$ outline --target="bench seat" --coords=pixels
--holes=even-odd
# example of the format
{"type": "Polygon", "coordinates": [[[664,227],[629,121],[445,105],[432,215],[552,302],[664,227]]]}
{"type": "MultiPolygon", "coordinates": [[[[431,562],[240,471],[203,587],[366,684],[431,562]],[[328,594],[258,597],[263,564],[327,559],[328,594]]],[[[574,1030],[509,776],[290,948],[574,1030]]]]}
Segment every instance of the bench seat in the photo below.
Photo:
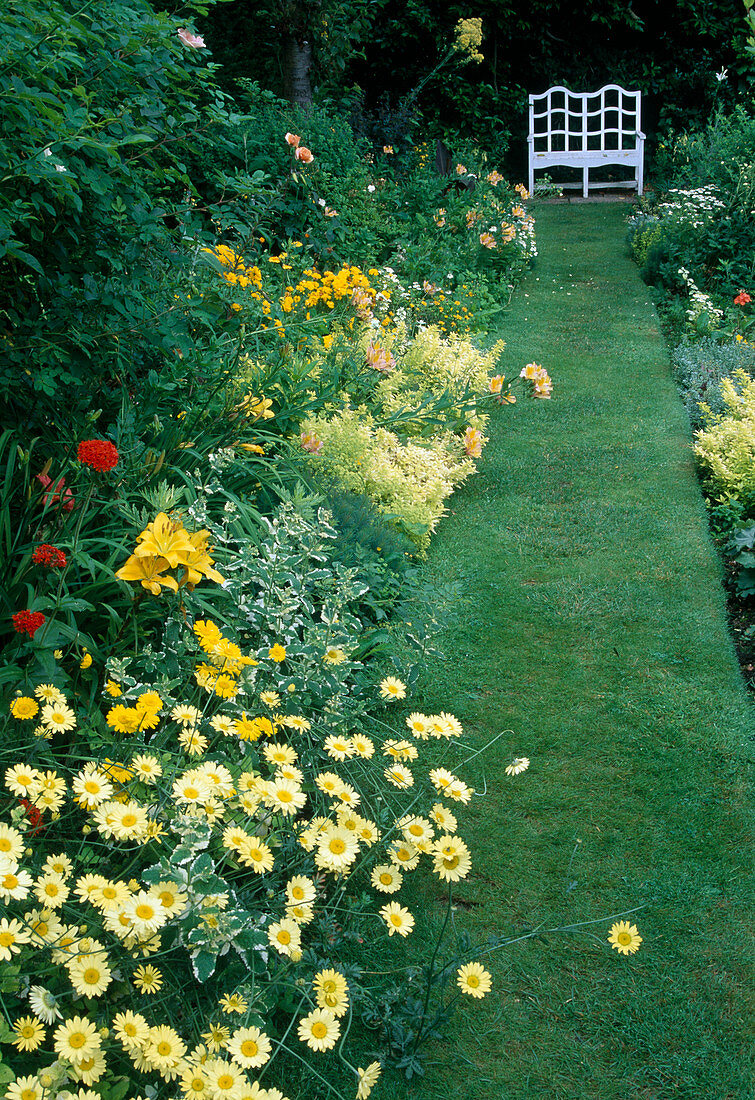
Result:
{"type": "Polygon", "coordinates": [[[634,167],[634,179],[610,184],[614,186],[636,188],[639,195],[643,190],[644,150],[645,134],[640,130],[641,95],[639,91],[628,91],[615,84],[609,84],[593,93],[574,93],[561,86],[554,86],[541,95],[529,95],[529,192],[534,195],[537,187],[534,172],[552,167],[574,167],[582,170],[582,183],[562,186],[582,188],[583,196],[588,197],[590,188],[605,186],[605,181],[589,181],[590,169],[608,165],[634,167]]]}

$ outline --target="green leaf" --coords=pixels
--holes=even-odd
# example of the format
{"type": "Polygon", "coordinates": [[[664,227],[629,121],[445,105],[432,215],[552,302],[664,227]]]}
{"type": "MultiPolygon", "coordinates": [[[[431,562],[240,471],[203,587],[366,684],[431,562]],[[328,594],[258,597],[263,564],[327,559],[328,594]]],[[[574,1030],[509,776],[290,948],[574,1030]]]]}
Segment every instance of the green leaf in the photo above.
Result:
{"type": "Polygon", "coordinates": [[[208,951],[200,950],[192,954],[191,959],[192,969],[196,978],[200,983],[204,983],[214,973],[216,965],[216,955],[208,951]]]}

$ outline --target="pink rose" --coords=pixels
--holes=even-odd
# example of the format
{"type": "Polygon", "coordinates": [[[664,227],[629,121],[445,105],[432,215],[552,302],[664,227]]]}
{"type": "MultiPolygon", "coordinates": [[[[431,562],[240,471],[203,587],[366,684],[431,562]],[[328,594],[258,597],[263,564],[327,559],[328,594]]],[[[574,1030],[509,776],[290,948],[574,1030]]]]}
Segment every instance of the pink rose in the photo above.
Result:
{"type": "Polygon", "coordinates": [[[313,162],[314,157],[310,149],[304,146],[301,146],[295,149],[295,158],[303,163],[308,164],[313,162]]]}
{"type": "Polygon", "coordinates": [[[203,38],[194,34],[186,28],[182,28],[177,31],[178,36],[182,43],[194,49],[203,48],[207,48],[203,38]]]}
{"type": "Polygon", "coordinates": [[[289,146],[298,147],[300,143],[301,139],[299,135],[294,134],[288,131],[285,135],[285,139],[289,146]]]}

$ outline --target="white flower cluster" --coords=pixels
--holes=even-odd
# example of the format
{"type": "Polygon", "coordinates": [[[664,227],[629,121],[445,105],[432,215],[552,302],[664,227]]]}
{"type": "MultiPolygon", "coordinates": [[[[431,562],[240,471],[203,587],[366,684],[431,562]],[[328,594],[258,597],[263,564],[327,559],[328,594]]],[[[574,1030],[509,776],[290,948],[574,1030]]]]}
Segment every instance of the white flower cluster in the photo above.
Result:
{"type": "Polygon", "coordinates": [[[702,228],[727,206],[719,197],[715,185],[707,185],[693,189],[671,189],[668,193],[668,200],[659,206],[658,215],[663,220],[671,220],[694,229],[702,228]]]}
{"type": "Polygon", "coordinates": [[[696,324],[699,318],[707,314],[709,321],[709,325],[714,321],[723,321],[723,311],[714,305],[711,297],[700,290],[687,269],[683,267],[678,269],[678,273],[688,289],[690,305],[685,315],[691,324],[696,324]]]}

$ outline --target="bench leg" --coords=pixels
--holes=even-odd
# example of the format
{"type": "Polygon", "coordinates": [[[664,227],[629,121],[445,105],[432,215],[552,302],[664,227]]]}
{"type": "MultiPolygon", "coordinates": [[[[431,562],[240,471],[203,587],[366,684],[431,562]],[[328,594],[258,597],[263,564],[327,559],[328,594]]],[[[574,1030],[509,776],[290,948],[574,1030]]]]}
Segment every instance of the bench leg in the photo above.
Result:
{"type": "Polygon", "coordinates": [[[531,197],[534,197],[535,190],[534,175],[534,168],[531,159],[528,168],[528,190],[531,197]]]}
{"type": "Polygon", "coordinates": [[[583,198],[588,198],[589,190],[589,168],[586,166],[584,166],[583,171],[583,198]]]}
{"type": "Polygon", "coordinates": [[[644,184],[643,175],[644,165],[641,161],[637,169],[636,180],[637,178],[637,190],[638,196],[643,195],[643,182],[644,184]]]}

